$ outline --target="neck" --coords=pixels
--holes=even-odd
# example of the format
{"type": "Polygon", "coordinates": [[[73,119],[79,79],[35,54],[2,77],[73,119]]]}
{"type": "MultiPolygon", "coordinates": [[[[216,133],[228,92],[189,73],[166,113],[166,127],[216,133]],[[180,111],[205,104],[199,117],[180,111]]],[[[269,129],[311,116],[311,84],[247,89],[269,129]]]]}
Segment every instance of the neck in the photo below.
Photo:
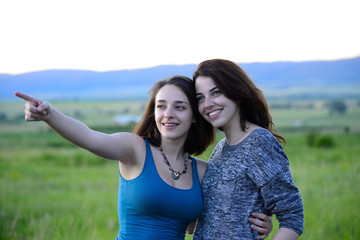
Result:
{"type": "Polygon", "coordinates": [[[162,139],[162,141],[161,146],[162,150],[167,157],[171,159],[179,159],[183,161],[184,157],[184,141],[175,141],[164,139],[162,139]]]}
{"type": "Polygon", "coordinates": [[[249,134],[249,133],[257,126],[246,121],[245,127],[245,131],[241,129],[240,123],[235,127],[233,126],[232,128],[228,129],[224,129],[225,137],[226,135],[226,140],[227,144],[231,145],[235,145],[238,144],[246,138],[249,134]]]}

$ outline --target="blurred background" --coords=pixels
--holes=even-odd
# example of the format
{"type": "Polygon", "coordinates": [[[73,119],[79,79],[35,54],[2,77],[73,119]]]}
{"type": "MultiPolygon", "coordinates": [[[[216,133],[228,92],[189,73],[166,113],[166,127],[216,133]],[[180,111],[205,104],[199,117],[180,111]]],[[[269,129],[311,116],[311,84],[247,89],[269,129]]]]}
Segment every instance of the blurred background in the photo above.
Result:
{"type": "MultiPolygon", "coordinates": [[[[0,2],[0,229],[0,239],[115,239],[118,231],[117,203],[118,171],[116,162],[104,160],[72,145],[56,135],[43,123],[24,122],[24,102],[14,96],[14,91],[21,91],[46,100],[65,113],[82,121],[94,129],[106,132],[131,131],[145,108],[149,90],[155,81],[177,74],[191,76],[198,63],[206,59],[217,58],[229,59],[239,64],[263,91],[267,99],[276,128],[286,139],[285,151],[288,155],[295,184],[299,187],[305,207],[305,230],[300,239],[360,239],[359,183],[360,179],[359,159],[360,153],[360,42],[358,2],[353,0],[333,1],[245,1],[225,0],[171,1],[159,0],[149,1],[81,0],[77,1],[14,0],[0,2]]],[[[199,158],[208,160],[214,144],[199,158]]],[[[223,137],[222,132],[217,132],[217,141],[223,137]]],[[[276,230],[277,222],[274,217],[274,229],[270,240],[276,230]]]]}

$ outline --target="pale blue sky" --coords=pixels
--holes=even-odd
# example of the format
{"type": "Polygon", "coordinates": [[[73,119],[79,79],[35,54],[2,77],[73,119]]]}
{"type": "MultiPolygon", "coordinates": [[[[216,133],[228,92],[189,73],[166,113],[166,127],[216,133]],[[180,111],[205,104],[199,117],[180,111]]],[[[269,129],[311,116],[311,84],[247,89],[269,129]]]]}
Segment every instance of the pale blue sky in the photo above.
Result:
{"type": "Polygon", "coordinates": [[[195,64],[210,58],[226,58],[237,62],[329,60],[360,56],[360,27],[359,0],[303,0],[299,1],[285,0],[161,0],[9,0],[0,0],[0,73],[19,73],[49,69],[78,69],[102,71],[140,68],[166,64],[195,64]]]}

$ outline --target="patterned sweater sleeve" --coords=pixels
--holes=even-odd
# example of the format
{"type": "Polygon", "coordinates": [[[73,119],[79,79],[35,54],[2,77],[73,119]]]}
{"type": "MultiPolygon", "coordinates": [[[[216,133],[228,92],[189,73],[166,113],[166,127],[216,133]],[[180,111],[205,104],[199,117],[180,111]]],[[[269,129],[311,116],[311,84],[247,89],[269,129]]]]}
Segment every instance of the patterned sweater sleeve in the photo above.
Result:
{"type": "Polygon", "coordinates": [[[264,200],[265,208],[275,215],[279,223],[279,227],[289,228],[301,235],[304,228],[304,211],[301,197],[298,189],[295,185],[290,171],[288,159],[281,145],[270,132],[266,131],[267,132],[255,136],[255,140],[252,142],[253,146],[252,167],[248,167],[248,174],[258,187],[264,200]]]}

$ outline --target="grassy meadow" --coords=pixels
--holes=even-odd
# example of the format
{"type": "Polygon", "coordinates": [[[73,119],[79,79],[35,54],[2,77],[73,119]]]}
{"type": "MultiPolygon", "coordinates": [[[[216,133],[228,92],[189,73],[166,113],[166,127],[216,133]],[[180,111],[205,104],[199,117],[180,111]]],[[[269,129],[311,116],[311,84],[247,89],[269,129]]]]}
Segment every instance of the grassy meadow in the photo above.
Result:
{"type": "MultiPolygon", "coordinates": [[[[118,172],[117,163],[99,158],[67,142],[53,132],[43,123],[28,123],[23,120],[23,102],[0,102],[0,240],[8,240],[81,239],[93,240],[104,239],[115,239],[118,231],[117,201],[118,181],[118,172]]],[[[284,147],[289,159],[295,183],[299,188],[302,196],[305,210],[305,230],[300,239],[360,239],[360,189],[357,185],[360,181],[360,123],[360,107],[356,101],[347,101],[347,111],[343,114],[330,114],[323,101],[316,101],[310,108],[306,102],[293,102],[290,107],[270,109],[277,128],[287,141],[284,147]]],[[[139,115],[144,109],[144,102],[52,102],[53,106],[97,129],[105,132],[130,131],[134,125],[119,126],[114,121],[114,115],[128,114],[139,115]]],[[[207,160],[212,150],[213,144],[200,158],[207,160]]],[[[274,228],[269,240],[277,228],[277,222],[274,216],[274,228]]],[[[217,139],[222,137],[221,132],[217,139]]]]}

